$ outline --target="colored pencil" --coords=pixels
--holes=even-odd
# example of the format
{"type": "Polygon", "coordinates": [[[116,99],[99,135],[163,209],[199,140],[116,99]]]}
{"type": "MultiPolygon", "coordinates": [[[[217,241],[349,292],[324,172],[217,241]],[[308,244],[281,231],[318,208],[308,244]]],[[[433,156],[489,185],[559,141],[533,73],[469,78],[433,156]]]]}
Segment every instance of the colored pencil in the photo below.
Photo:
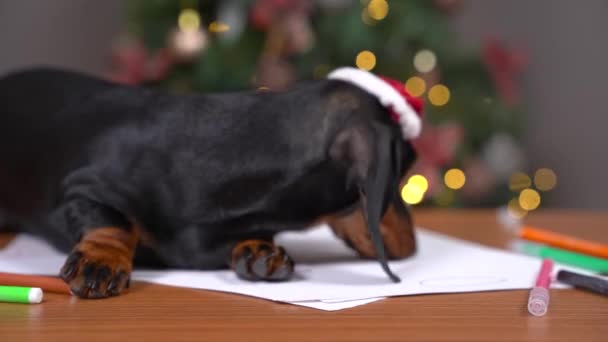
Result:
{"type": "Polygon", "coordinates": [[[541,243],[544,244],[580,253],[608,259],[608,245],[586,240],[576,238],[566,235],[544,230],[529,226],[523,226],[520,230],[518,234],[520,238],[541,243]]]}
{"type": "Polygon", "coordinates": [[[587,255],[568,251],[561,249],[523,241],[522,240],[512,243],[512,248],[517,251],[528,255],[552,259],[554,262],[577,267],[599,273],[604,272],[608,272],[608,260],[587,255]]]}
{"type": "Polygon", "coordinates": [[[40,288],[45,291],[64,294],[71,294],[69,287],[64,281],[56,277],[44,276],[30,275],[7,273],[0,272],[0,285],[30,287],[35,287],[40,288]]]}

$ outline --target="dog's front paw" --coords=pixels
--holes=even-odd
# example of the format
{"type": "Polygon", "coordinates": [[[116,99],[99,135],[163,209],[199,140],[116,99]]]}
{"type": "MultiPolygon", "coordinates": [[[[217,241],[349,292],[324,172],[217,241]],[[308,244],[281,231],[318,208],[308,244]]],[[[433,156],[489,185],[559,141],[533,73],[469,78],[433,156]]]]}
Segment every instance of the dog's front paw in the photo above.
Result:
{"type": "Polygon", "coordinates": [[[129,287],[130,276],[132,269],[132,252],[120,243],[120,240],[112,240],[108,234],[98,234],[96,238],[84,239],[77,244],[67,259],[60,272],[60,277],[69,285],[72,292],[80,298],[103,298],[120,294],[124,289],[129,287]]]}
{"type": "Polygon", "coordinates": [[[290,279],[293,274],[294,268],[294,263],[290,256],[285,252],[284,248],[262,240],[247,240],[236,245],[232,251],[232,255],[231,266],[240,278],[248,280],[283,281],[290,279]]]}

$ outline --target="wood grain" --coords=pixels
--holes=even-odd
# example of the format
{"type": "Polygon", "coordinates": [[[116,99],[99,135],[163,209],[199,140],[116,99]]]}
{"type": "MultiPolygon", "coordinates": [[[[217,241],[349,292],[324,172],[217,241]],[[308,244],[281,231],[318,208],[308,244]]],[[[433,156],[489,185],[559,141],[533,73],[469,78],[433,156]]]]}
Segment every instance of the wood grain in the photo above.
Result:
{"type": "MultiPolygon", "coordinates": [[[[176,341],[262,340],[267,341],[321,340],[338,341],[562,341],[605,341],[608,334],[608,298],[574,290],[553,290],[548,315],[540,318],[529,316],[525,310],[527,291],[505,291],[465,294],[413,296],[387,299],[360,307],[336,312],[326,312],[229,294],[167,287],[135,282],[127,295],[103,300],[82,300],[62,295],[48,294],[45,303],[38,305],[0,304],[0,341],[112,340],[129,341],[147,340],[176,341]]],[[[436,210],[417,210],[414,214],[417,225],[493,246],[504,246],[511,235],[497,225],[495,211],[475,210],[442,211],[436,210]]],[[[581,237],[607,242],[608,237],[608,213],[588,213],[571,211],[533,213],[526,222],[581,237]]],[[[8,236],[0,237],[0,243],[8,241],[8,236]]]]}

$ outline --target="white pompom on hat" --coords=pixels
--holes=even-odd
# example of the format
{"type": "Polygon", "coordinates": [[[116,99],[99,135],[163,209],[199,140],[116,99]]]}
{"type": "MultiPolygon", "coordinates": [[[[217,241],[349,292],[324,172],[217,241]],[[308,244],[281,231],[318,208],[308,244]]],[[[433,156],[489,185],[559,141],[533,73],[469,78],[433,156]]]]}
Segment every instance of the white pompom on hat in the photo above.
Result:
{"type": "Polygon", "coordinates": [[[329,79],[341,80],[352,84],[376,97],[382,106],[386,107],[394,120],[400,125],[403,137],[406,140],[415,138],[419,136],[422,129],[422,110],[423,104],[421,99],[414,97],[406,91],[403,83],[396,80],[385,77],[379,76],[367,71],[352,67],[341,67],[330,72],[327,77],[329,79]]]}

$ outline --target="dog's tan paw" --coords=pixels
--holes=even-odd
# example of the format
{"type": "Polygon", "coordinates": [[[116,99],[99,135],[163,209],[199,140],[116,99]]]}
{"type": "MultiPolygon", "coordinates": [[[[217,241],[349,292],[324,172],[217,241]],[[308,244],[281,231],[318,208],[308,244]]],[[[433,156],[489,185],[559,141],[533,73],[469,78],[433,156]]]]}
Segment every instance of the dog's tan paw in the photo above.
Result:
{"type": "Polygon", "coordinates": [[[261,240],[248,240],[238,244],[233,248],[231,266],[238,276],[244,279],[251,280],[282,281],[290,279],[294,271],[294,262],[284,249],[269,242],[261,240]]]}
{"type": "Polygon", "coordinates": [[[120,294],[124,289],[128,288],[132,269],[132,262],[134,250],[134,246],[127,237],[129,233],[120,228],[100,228],[92,231],[83,237],[82,241],[77,244],[67,259],[60,272],[60,277],[67,283],[74,294],[81,298],[104,298],[120,294]]]}

